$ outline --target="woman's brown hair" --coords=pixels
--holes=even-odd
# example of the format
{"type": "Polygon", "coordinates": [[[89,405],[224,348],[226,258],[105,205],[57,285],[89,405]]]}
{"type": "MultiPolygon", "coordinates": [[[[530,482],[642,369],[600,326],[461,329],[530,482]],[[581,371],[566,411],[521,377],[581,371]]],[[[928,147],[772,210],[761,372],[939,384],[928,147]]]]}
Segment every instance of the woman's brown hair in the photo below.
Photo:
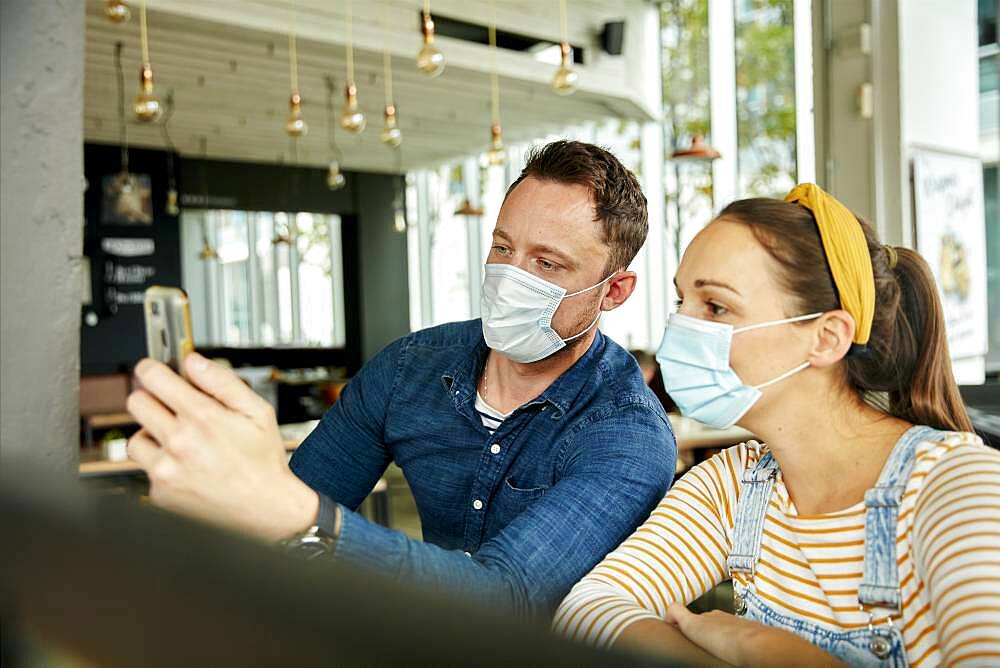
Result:
{"type": "MultiPolygon", "coordinates": [[[[872,261],[876,292],[875,312],[870,339],[866,347],[854,350],[844,359],[847,383],[864,399],[881,392],[888,393],[887,411],[900,419],[945,430],[973,431],[952,372],[942,308],[931,272],[925,260],[916,252],[905,248],[887,249],[879,241],[871,225],[858,218],[866,239],[872,261]]],[[[841,308],[840,300],[812,212],[802,205],[764,198],[737,200],[725,208],[717,217],[745,224],[780,267],[779,282],[795,299],[795,311],[790,317],[806,313],[825,312],[841,308]]]]}

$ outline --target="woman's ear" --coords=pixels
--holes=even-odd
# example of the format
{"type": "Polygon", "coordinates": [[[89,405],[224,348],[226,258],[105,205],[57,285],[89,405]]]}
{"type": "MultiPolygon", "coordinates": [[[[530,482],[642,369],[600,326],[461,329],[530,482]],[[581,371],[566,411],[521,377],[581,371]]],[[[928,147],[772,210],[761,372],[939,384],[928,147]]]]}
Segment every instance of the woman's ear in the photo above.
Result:
{"type": "Polygon", "coordinates": [[[817,320],[814,343],[810,358],[810,362],[813,367],[826,367],[837,363],[845,357],[850,349],[856,329],[856,324],[852,315],[845,310],[836,310],[825,313],[817,320]]]}

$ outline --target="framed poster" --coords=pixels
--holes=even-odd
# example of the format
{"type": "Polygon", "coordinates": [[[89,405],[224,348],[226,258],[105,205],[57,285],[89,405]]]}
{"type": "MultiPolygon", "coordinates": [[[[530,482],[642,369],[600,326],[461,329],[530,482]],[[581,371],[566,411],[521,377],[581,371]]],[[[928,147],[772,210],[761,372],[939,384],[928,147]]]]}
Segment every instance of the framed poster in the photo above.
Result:
{"type": "Polygon", "coordinates": [[[983,168],[979,157],[920,148],[912,151],[913,187],[917,249],[929,264],[938,287],[943,307],[951,358],[958,359],[985,355],[987,351],[987,302],[986,289],[987,275],[985,221],[983,191],[983,168]]]}
{"type": "Polygon", "coordinates": [[[101,218],[102,224],[119,225],[152,225],[153,217],[150,176],[146,174],[117,173],[103,177],[102,183],[102,195],[101,218]]]}

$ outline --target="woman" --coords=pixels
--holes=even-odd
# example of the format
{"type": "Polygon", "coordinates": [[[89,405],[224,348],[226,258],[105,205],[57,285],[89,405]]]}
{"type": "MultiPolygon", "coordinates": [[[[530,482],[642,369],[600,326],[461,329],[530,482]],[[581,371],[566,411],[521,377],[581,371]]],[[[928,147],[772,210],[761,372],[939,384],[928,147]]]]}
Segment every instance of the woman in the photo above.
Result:
{"type": "Polygon", "coordinates": [[[798,185],[785,200],[753,199],[734,202],[691,243],[676,276],[680,311],[670,317],[658,357],[669,393],[684,414],[721,428],[737,422],[763,440],[730,448],[693,469],[674,486],[643,526],[574,587],[557,612],[555,628],[572,637],[688,658],[713,658],[739,665],[926,665],[1000,662],[1000,456],[975,437],[952,376],[941,307],[926,263],[912,250],[881,246],[872,229],[816,185],[798,185]],[[731,576],[737,613],[692,614],[683,606],[731,576]]]}

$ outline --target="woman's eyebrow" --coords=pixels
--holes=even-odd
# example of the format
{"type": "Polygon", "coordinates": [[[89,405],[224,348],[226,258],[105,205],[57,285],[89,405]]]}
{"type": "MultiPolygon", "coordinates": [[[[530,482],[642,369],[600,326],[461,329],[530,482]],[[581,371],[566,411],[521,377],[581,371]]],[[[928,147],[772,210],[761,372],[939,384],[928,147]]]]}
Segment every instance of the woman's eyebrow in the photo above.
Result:
{"type": "MultiPolygon", "coordinates": [[[[694,282],[694,288],[715,287],[730,291],[738,296],[742,297],[742,294],[737,289],[726,283],[721,281],[710,279],[699,279],[694,282]]],[[[676,276],[673,281],[675,287],[679,289],[676,278],[676,276]]]]}

